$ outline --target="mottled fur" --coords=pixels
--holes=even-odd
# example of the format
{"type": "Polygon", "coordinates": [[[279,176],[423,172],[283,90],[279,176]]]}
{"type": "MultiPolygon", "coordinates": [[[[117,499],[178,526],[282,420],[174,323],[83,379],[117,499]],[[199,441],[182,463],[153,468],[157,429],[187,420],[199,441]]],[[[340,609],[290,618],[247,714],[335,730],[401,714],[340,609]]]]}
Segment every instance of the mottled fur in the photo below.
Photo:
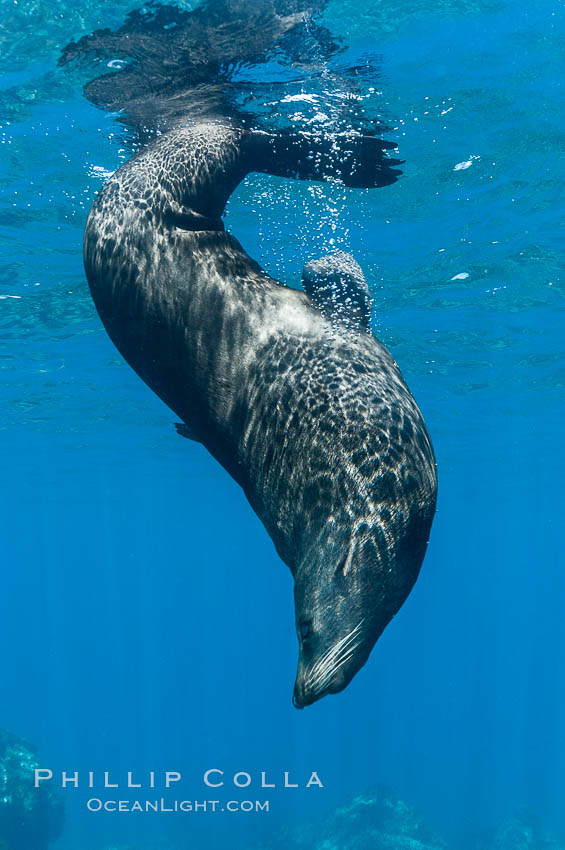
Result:
{"type": "Polygon", "coordinates": [[[107,330],[128,362],[240,484],[295,578],[296,619],[301,651],[294,700],[298,707],[344,687],[365,662],[374,643],[404,601],[416,579],[424,555],[435,506],[436,476],[432,447],[421,415],[391,355],[362,323],[330,322],[305,293],[287,288],[264,273],[223,226],[220,218],[229,195],[251,169],[316,179],[335,175],[351,185],[383,185],[396,179],[378,139],[318,139],[302,136],[278,138],[209,123],[164,135],[109,178],[91,210],[85,234],[85,265],[93,297],[107,330]]]}

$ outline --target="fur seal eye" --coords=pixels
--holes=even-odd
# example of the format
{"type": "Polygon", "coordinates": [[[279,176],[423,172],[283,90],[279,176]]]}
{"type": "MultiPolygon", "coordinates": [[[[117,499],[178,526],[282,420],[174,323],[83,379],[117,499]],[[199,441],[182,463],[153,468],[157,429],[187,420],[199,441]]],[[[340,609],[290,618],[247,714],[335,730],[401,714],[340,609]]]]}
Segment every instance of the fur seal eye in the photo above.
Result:
{"type": "Polygon", "coordinates": [[[300,627],[300,635],[302,639],[304,639],[308,637],[310,633],[310,624],[306,622],[303,622],[300,627]]]}

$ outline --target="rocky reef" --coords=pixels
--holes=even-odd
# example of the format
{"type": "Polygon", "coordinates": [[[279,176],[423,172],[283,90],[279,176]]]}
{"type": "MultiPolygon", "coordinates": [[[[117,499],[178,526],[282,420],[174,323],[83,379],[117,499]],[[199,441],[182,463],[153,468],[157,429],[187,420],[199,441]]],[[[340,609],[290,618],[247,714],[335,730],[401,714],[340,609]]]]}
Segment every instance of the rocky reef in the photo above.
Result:
{"type": "Polygon", "coordinates": [[[417,810],[388,791],[381,788],[355,797],[345,805],[337,809],[321,822],[299,824],[282,834],[269,846],[269,850],[337,850],[447,850],[445,843],[434,834],[417,810]]]}
{"type": "Polygon", "coordinates": [[[565,840],[561,841],[547,836],[538,828],[519,819],[509,819],[500,825],[496,831],[491,841],[482,846],[479,850],[565,850],[565,840]]]}
{"type": "Polygon", "coordinates": [[[0,730],[0,850],[47,850],[48,845],[60,835],[64,818],[63,799],[45,787],[34,788],[34,770],[39,766],[35,750],[24,740],[4,730],[0,730]]]}
{"type": "Polygon", "coordinates": [[[423,817],[415,808],[387,790],[381,788],[357,796],[332,812],[322,820],[298,823],[283,831],[266,845],[261,844],[261,850],[464,850],[544,850],[565,850],[565,841],[546,835],[542,829],[533,825],[526,819],[507,819],[480,843],[464,841],[461,846],[449,845],[432,830],[423,817]]]}

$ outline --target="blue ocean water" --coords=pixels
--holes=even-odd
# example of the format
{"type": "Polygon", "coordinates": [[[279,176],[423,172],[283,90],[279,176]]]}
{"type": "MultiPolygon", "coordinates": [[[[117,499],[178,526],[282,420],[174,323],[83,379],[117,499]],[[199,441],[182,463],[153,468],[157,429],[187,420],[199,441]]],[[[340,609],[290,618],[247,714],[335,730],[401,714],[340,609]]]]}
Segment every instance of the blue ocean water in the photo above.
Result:
{"type": "MultiPolygon", "coordinates": [[[[326,787],[272,791],[269,815],[96,815],[85,811],[86,790],[66,790],[67,820],[59,850],[170,847],[215,848],[265,846],[282,827],[325,812],[379,783],[418,808],[450,847],[473,850],[504,820],[518,816],[554,837],[565,834],[565,664],[562,494],[565,466],[562,448],[565,383],[562,183],[565,133],[563,82],[564,5],[556,0],[527,3],[403,0],[391,8],[359,0],[330,2],[322,22],[348,45],[345,57],[354,62],[377,56],[380,72],[374,98],[405,163],[401,181],[381,190],[358,190],[251,175],[231,199],[225,223],[271,275],[298,287],[303,262],[334,246],[353,251],[365,271],[376,301],[375,332],[393,353],[424,414],[435,445],[440,481],[438,510],[422,574],[410,598],[379,641],[368,664],[344,692],[299,713],[290,704],[296,661],[291,577],[238,487],[199,445],[177,438],[173,415],[123,362],[104,332],[89,296],[82,267],[82,233],[89,206],[104,181],[131,153],[115,117],[98,111],[83,98],[78,74],[55,68],[62,47],[100,26],[118,26],[135,2],[103,4],[3,0],[0,33],[2,63],[0,135],[2,523],[0,724],[37,745],[42,763],[56,771],[183,771],[185,797],[206,798],[200,778],[206,768],[267,773],[279,782],[286,770],[302,784],[315,769],[326,787]]],[[[307,124],[325,103],[323,91],[293,92],[293,121],[307,124]]],[[[254,786],[251,800],[266,796],[254,786]]]]}

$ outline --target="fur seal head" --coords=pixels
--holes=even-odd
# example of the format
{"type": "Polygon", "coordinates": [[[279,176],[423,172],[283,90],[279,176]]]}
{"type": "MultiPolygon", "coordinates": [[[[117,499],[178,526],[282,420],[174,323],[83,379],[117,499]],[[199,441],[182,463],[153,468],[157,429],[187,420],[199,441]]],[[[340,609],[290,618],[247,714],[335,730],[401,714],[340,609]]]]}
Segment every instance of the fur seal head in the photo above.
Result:
{"type": "Polygon", "coordinates": [[[366,662],[376,642],[408,596],[416,580],[424,555],[433,513],[433,505],[423,509],[416,509],[407,518],[401,510],[395,518],[392,511],[384,506],[375,522],[359,521],[352,537],[340,542],[334,526],[332,538],[312,549],[296,572],[294,594],[299,654],[293,702],[297,708],[303,708],[327,695],[341,692],[366,662]]]}
{"type": "Polygon", "coordinates": [[[410,482],[400,483],[398,497],[402,508],[395,510],[390,501],[385,498],[374,519],[361,519],[353,523],[354,530],[351,537],[351,522],[329,520],[323,539],[307,553],[295,575],[295,599],[296,627],[299,645],[299,659],[293,698],[294,707],[303,708],[327,695],[342,691],[366,662],[377,640],[407,598],[416,580],[424,556],[435,504],[417,505],[407,510],[403,492],[411,488],[410,482]],[[341,524],[343,528],[343,535],[338,531],[341,524]]]}

